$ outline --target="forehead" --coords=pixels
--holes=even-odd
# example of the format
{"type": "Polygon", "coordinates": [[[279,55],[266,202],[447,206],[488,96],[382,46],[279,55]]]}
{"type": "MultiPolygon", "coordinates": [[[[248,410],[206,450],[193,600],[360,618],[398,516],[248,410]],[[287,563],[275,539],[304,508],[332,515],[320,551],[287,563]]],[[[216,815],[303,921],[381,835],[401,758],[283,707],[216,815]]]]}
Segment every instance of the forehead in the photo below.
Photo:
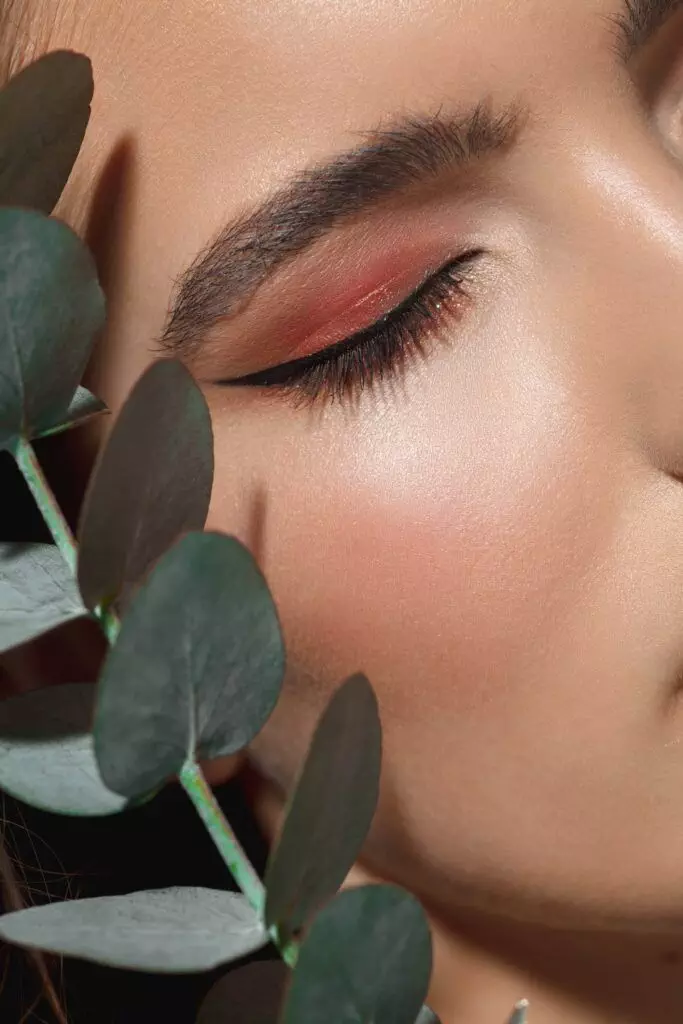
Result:
{"type": "Polygon", "coordinates": [[[152,0],[135,6],[128,20],[119,18],[120,4],[113,4],[112,29],[120,44],[110,49],[111,35],[106,35],[108,52],[135,64],[136,76],[145,77],[159,100],[163,90],[176,105],[176,114],[222,115],[234,123],[236,110],[253,129],[268,121],[284,132],[307,121],[370,125],[389,108],[434,106],[445,100],[469,103],[492,91],[512,92],[571,66],[605,29],[604,15],[614,11],[620,0],[574,0],[570,3],[539,0],[373,0],[236,0],[152,0]]]}
{"type": "Polygon", "coordinates": [[[541,0],[351,0],[154,0],[132,5],[129,17],[121,18],[121,4],[106,0],[111,6],[108,26],[98,19],[90,47],[103,90],[114,89],[118,108],[128,104],[127,117],[144,118],[147,138],[156,136],[162,152],[164,136],[171,140],[177,162],[179,145],[188,160],[246,162],[255,183],[264,175],[280,179],[295,167],[354,142],[353,131],[374,127],[394,114],[413,111],[432,112],[442,104],[467,106],[490,97],[503,104],[523,93],[528,102],[536,91],[552,92],[552,80],[576,80],[605,27],[604,15],[613,12],[619,0],[574,0],[570,3],[541,0]]]}

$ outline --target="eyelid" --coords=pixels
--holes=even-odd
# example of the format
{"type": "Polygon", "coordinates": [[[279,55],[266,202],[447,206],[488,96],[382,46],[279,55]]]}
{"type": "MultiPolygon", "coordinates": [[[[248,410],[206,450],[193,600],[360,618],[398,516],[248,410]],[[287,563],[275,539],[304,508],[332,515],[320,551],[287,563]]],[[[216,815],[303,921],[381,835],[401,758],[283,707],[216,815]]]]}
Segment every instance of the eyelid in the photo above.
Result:
{"type": "Polygon", "coordinates": [[[399,315],[403,309],[408,307],[434,278],[445,270],[454,261],[450,261],[433,272],[426,274],[412,291],[370,323],[306,355],[289,359],[280,366],[289,366],[306,365],[323,358],[328,357],[362,342],[364,338],[370,335],[383,323],[390,319],[399,315]]]}
{"type": "Polygon", "coordinates": [[[294,362],[298,359],[329,349],[337,343],[347,343],[365,330],[371,330],[417,294],[424,285],[459,256],[452,254],[436,262],[432,260],[419,276],[403,268],[389,277],[383,276],[378,284],[368,290],[367,286],[356,289],[359,298],[349,303],[347,289],[346,296],[338,289],[331,302],[325,302],[325,318],[311,331],[306,332],[290,354],[287,362],[294,362]]]}
{"type": "Polygon", "coordinates": [[[293,372],[330,361],[336,356],[360,346],[374,335],[386,322],[398,319],[417,302],[422,294],[429,291],[437,280],[450,271],[454,272],[482,255],[482,250],[469,249],[450,259],[433,272],[422,278],[419,285],[379,318],[357,331],[307,355],[287,360],[239,377],[216,381],[220,385],[230,385],[267,383],[263,378],[270,373],[293,372]]]}

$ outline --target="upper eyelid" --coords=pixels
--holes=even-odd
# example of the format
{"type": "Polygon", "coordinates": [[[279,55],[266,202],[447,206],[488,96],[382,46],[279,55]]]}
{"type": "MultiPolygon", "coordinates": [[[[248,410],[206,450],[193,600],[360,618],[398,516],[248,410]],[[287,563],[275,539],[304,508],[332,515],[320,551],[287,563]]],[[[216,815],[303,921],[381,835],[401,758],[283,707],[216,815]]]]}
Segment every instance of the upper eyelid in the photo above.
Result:
{"type": "Polygon", "coordinates": [[[303,368],[334,358],[336,354],[361,344],[370,338],[382,324],[389,320],[397,319],[417,301],[420,295],[429,290],[433,283],[450,268],[456,267],[466,259],[468,253],[463,253],[443,264],[427,277],[411,292],[402,299],[391,309],[370,324],[335,342],[309,355],[277,364],[236,378],[225,379],[219,383],[225,384],[245,382],[253,377],[260,376],[270,371],[303,368]]]}
{"type": "MultiPolygon", "coordinates": [[[[333,361],[337,357],[370,342],[387,321],[400,321],[402,317],[409,314],[421,297],[433,292],[439,279],[461,267],[464,271],[468,264],[476,262],[484,253],[484,249],[472,249],[462,251],[459,255],[448,260],[421,282],[419,286],[406,296],[384,315],[360,330],[309,355],[277,364],[234,378],[218,380],[218,384],[225,385],[245,383],[259,384],[258,379],[269,373],[305,371],[318,365],[333,361]]],[[[458,282],[452,281],[452,287],[455,288],[458,282]]]]}

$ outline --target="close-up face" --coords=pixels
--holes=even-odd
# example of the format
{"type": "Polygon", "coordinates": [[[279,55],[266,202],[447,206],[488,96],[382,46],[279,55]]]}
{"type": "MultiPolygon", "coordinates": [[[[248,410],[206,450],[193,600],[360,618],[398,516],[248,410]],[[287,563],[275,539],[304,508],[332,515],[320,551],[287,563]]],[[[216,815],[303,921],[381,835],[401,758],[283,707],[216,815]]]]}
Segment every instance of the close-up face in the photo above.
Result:
{"type": "Polygon", "coordinates": [[[181,357],[200,383],[213,413],[216,473],[208,524],[246,542],[266,575],[281,616],[288,661],[284,698],[250,753],[255,767],[285,793],[294,779],[316,718],[337,683],[363,670],[377,691],[384,730],[382,797],[364,859],[369,868],[447,909],[471,903],[525,918],[620,928],[680,925],[683,918],[683,707],[683,148],[683,13],[661,0],[625,9],[622,0],[276,0],[98,1],[61,0],[49,14],[19,17],[18,36],[84,51],[94,61],[95,101],[85,144],[59,210],[93,247],[109,306],[109,324],[87,382],[116,411],[143,368],[162,354],[181,357]]]}

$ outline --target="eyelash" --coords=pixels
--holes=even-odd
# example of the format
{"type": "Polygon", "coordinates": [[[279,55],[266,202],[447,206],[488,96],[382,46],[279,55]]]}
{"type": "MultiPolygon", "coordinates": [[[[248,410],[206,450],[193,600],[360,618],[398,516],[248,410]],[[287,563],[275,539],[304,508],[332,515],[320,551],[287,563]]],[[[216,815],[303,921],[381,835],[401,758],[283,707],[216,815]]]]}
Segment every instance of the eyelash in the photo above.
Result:
{"type": "Polygon", "coordinates": [[[378,381],[400,373],[408,356],[425,355],[424,346],[430,335],[447,320],[459,314],[462,300],[468,296],[464,285],[475,262],[482,254],[482,250],[474,250],[461,255],[437,271],[397,306],[374,323],[350,336],[314,354],[236,379],[218,383],[268,387],[284,394],[297,406],[311,405],[317,401],[342,401],[355,398],[378,381]]]}

